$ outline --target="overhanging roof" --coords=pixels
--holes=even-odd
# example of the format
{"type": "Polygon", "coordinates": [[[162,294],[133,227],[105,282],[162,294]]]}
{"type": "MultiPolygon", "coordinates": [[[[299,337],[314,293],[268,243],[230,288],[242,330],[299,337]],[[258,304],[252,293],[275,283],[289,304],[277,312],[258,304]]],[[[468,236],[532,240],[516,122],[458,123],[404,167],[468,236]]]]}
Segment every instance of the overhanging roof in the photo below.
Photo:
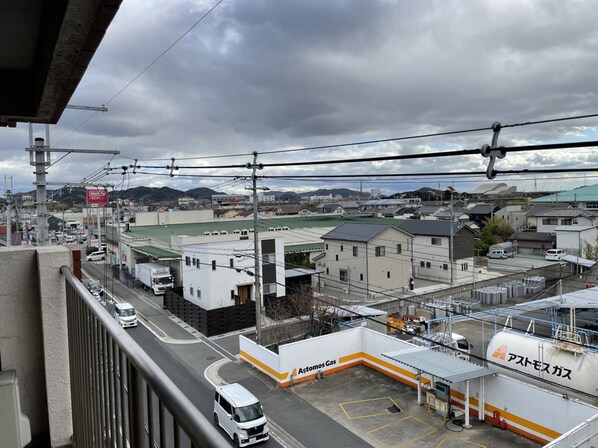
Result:
{"type": "Polygon", "coordinates": [[[159,260],[180,260],[182,256],[174,252],[169,251],[151,246],[140,246],[138,247],[132,246],[131,249],[142,254],[153,257],[159,260]]]}
{"type": "Polygon", "coordinates": [[[451,355],[439,352],[423,347],[415,347],[386,353],[382,353],[382,356],[422,372],[450,383],[454,383],[477,378],[493,374],[493,372],[487,368],[456,357],[451,355]]]}
{"type": "Polygon", "coordinates": [[[0,102],[0,126],[15,126],[16,122],[57,123],[67,104],[82,78],[110,23],[123,0],[50,1],[21,0],[10,2],[3,2],[0,11],[0,102]]]}

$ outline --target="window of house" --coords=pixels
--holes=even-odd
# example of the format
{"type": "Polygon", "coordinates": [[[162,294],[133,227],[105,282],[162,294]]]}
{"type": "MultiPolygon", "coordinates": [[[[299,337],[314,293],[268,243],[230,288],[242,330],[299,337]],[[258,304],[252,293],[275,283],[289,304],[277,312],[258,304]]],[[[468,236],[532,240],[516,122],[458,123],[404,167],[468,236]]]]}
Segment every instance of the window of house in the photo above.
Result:
{"type": "Polygon", "coordinates": [[[326,274],[329,275],[329,269],[327,266],[326,270],[326,274]]]}
{"type": "Polygon", "coordinates": [[[462,263],[461,266],[461,270],[464,271],[468,271],[468,263],[462,263]]]}
{"type": "Polygon", "coordinates": [[[325,249],[328,250],[328,244],[325,244],[325,249]]]}
{"type": "Polygon", "coordinates": [[[426,268],[430,269],[431,267],[431,262],[426,262],[426,268]]]}
{"type": "Polygon", "coordinates": [[[186,256],[185,260],[186,266],[190,266],[191,264],[191,260],[189,256],[186,256]]]}
{"type": "Polygon", "coordinates": [[[441,244],[441,238],[433,237],[431,239],[431,244],[433,245],[440,246],[441,244]]]}
{"type": "Polygon", "coordinates": [[[339,261],[339,257],[337,253],[335,256],[335,260],[338,261],[339,261]]]}
{"type": "Polygon", "coordinates": [[[229,266],[230,268],[234,268],[234,260],[235,259],[231,258],[229,260],[229,266]]]}
{"type": "Polygon", "coordinates": [[[423,267],[421,268],[425,267],[425,262],[423,261],[420,262],[420,267],[423,267]]]}
{"type": "Polygon", "coordinates": [[[212,260],[211,265],[212,263],[212,270],[216,270],[216,260],[212,260]]]}
{"type": "Polygon", "coordinates": [[[387,271],[387,278],[390,278],[390,271],[387,271]]]}
{"type": "Polygon", "coordinates": [[[542,218],[542,224],[545,225],[558,225],[558,219],[554,218],[542,218]]]}
{"type": "Polygon", "coordinates": [[[402,252],[402,245],[400,244],[396,244],[396,252],[397,254],[401,254],[402,252]]]}
{"type": "Polygon", "coordinates": [[[448,270],[448,264],[444,263],[446,264],[443,264],[443,270],[446,271],[448,270]]]}
{"type": "Polygon", "coordinates": [[[348,282],[348,270],[344,269],[340,269],[339,272],[339,277],[340,281],[344,282],[348,282]]]}
{"type": "Polygon", "coordinates": [[[356,257],[358,256],[358,247],[354,246],[352,249],[353,256],[356,257]]]}
{"type": "Polygon", "coordinates": [[[375,256],[378,257],[385,256],[385,246],[376,246],[375,249],[375,256]]]}
{"type": "Polygon", "coordinates": [[[561,225],[571,225],[572,223],[572,219],[568,218],[570,219],[562,219],[561,221],[561,225]]]}
{"type": "Polygon", "coordinates": [[[360,275],[360,281],[363,281],[364,278],[362,272],[360,275]]]}
{"type": "Polygon", "coordinates": [[[197,292],[197,297],[201,299],[201,290],[198,289],[197,292]]]}
{"type": "Polygon", "coordinates": [[[194,294],[194,290],[193,286],[190,286],[190,295],[193,296],[194,294]]]}
{"type": "Polygon", "coordinates": [[[589,202],[587,203],[585,208],[590,209],[598,209],[598,202],[589,202]]]}
{"type": "Polygon", "coordinates": [[[343,252],[344,248],[342,244],[340,246],[340,252],[343,252]]]}
{"type": "Polygon", "coordinates": [[[263,288],[264,292],[264,294],[272,294],[276,293],[276,284],[274,283],[268,283],[270,284],[265,284],[263,288]]]}
{"type": "Polygon", "coordinates": [[[273,253],[269,253],[267,254],[263,254],[262,258],[263,262],[263,264],[274,264],[275,262],[275,254],[273,253]]]}
{"type": "Polygon", "coordinates": [[[229,292],[231,293],[230,296],[233,301],[235,298],[235,292],[236,291],[232,290],[229,292]]]}

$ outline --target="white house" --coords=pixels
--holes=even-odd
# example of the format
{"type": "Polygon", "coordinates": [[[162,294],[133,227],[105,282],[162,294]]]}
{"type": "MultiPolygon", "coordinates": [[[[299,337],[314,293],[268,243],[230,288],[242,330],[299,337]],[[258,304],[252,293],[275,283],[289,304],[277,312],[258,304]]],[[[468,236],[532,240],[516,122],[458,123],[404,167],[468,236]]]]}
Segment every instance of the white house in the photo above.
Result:
{"type": "Polygon", "coordinates": [[[556,228],[559,226],[592,226],[598,224],[598,215],[595,211],[591,211],[574,208],[568,208],[564,209],[556,209],[546,210],[536,214],[537,232],[554,233],[556,228]]]}
{"type": "MultiPolygon", "coordinates": [[[[205,310],[212,310],[246,303],[254,300],[255,264],[253,240],[233,241],[183,245],[183,298],[205,310]]],[[[284,239],[280,237],[260,240],[260,251],[261,289],[262,297],[281,297],[285,295],[284,239]]]]}

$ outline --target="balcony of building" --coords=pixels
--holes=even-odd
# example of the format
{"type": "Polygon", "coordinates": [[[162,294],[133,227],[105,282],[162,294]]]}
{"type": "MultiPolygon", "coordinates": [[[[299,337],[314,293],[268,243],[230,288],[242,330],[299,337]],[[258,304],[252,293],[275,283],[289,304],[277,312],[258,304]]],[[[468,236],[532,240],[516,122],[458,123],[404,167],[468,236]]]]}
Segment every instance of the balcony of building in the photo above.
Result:
{"type": "Polygon", "coordinates": [[[75,276],[81,265],[76,253],[63,246],[42,247],[21,246],[0,249],[0,371],[16,373],[20,410],[24,417],[1,421],[7,416],[0,411],[0,447],[24,446],[29,441],[15,442],[20,437],[27,438],[26,425],[30,428],[31,438],[30,447],[150,447],[177,447],[226,446],[228,442],[210,421],[189,400],[131,337],[117,323],[75,276]],[[13,432],[7,432],[6,421],[13,432]]]}

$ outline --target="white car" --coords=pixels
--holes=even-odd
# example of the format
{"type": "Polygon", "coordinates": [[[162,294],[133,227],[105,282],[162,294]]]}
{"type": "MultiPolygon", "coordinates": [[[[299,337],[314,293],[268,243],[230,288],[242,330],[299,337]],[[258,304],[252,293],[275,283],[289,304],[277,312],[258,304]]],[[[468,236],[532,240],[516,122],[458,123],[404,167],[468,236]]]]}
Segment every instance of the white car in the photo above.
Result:
{"type": "Polygon", "coordinates": [[[103,251],[93,251],[95,252],[91,252],[86,258],[87,261],[95,261],[104,260],[106,256],[105,252],[103,251]]]}
{"type": "Polygon", "coordinates": [[[549,249],[545,254],[545,259],[547,260],[554,261],[558,261],[562,259],[566,254],[566,251],[563,249],[549,249]]]}

